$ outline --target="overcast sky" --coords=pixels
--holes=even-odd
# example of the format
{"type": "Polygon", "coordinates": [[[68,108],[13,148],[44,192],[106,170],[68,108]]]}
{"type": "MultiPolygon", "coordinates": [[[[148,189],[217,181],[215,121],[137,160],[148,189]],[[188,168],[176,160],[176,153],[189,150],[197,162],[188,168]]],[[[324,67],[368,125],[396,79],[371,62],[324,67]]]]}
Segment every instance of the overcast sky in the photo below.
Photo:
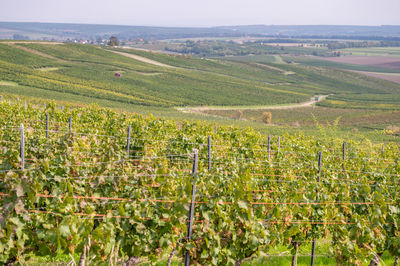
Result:
{"type": "Polygon", "coordinates": [[[279,25],[331,24],[340,25],[400,25],[400,0],[141,0],[8,0],[0,0],[0,21],[51,22],[110,24],[133,25],[170,26],[210,26],[229,25],[270,24],[279,25]]]}

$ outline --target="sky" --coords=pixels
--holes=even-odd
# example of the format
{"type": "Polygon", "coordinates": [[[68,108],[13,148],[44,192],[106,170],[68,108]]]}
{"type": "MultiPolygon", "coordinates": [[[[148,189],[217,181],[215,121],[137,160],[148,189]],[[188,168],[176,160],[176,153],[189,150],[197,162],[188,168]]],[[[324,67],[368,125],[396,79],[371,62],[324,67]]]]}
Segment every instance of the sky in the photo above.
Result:
{"type": "Polygon", "coordinates": [[[400,25],[400,0],[141,0],[8,0],[0,0],[0,21],[19,22],[48,22],[71,23],[106,24],[128,25],[197,27],[231,25],[252,25],[256,24],[273,25],[400,25]]]}

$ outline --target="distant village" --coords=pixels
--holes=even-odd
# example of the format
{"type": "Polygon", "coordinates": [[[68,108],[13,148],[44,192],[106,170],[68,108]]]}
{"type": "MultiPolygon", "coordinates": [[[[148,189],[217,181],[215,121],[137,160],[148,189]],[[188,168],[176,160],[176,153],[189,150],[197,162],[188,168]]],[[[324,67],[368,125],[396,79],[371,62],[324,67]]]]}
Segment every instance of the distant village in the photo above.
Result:
{"type": "MultiPolygon", "coordinates": [[[[109,45],[110,39],[110,38],[103,37],[87,38],[89,39],[83,38],[63,38],[45,37],[41,37],[40,40],[43,41],[61,41],[71,43],[87,44],[96,45],[102,45],[104,46],[109,45]]],[[[19,34],[14,34],[13,37],[14,40],[28,40],[32,39],[28,36],[26,36],[19,34]]],[[[141,39],[137,39],[133,41],[143,42],[145,40],[141,39]]],[[[121,41],[121,45],[125,45],[125,42],[121,41]]],[[[37,40],[39,39],[34,39],[37,40]]]]}

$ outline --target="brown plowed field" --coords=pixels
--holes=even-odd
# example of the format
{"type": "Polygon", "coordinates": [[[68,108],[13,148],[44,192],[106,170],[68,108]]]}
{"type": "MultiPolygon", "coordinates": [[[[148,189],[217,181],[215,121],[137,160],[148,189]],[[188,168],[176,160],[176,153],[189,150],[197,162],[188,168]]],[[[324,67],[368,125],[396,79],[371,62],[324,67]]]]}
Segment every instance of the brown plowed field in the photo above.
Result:
{"type": "Polygon", "coordinates": [[[369,76],[379,78],[385,80],[391,81],[400,84],[400,73],[383,73],[373,72],[357,71],[353,71],[355,72],[369,76]]]}
{"type": "Polygon", "coordinates": [[[339,57],[320,57],[319,59],[325,60],[333,62],[351,64],[365,65],[372,66],[382,67],[390,69],[400,69],[400,58],[393,57],[377,56],[343,56],[339,57]]]}
{"type": "Polygon", "coordinates": [[[396,57],[380,56],[341,56],[339,57],[319,57],[319,60],[320,59],[332,62],[347,64],[363,65],[370,66],[374,66],[387,68],[392,69],[400,69],[400,58],[396,57]]]}

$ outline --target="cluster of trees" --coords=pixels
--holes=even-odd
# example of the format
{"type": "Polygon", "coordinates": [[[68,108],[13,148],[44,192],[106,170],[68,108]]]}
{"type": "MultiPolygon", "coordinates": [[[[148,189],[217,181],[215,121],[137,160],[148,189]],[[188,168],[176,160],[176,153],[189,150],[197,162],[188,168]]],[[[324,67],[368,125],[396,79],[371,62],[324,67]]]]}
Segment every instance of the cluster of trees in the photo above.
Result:
{"type": "Polygon", "coordinates": [[[359,48],[378,47],[399,47],[400,45],[400,41],[382,41],[378,42],[374,41],[345,41],[343,42],[332,42],[328,43],[327,47],[331,50],[339,49],[352,48],[359,48]]]}
{"type": "Polygon", "coordinates": [[[118,46],[120,45],[120,41],[119,41],[118,37],[114,36],[111,36],[108,44],[111,46],[118,46]]]}
{"type": "Polygon", "coordinates": [[[29,36],[25,36],[20,34],[14,34],[13,37],[14,40],[30,40],[30,37],[29,36]]]}
{"type": "Polygon", "coordinates": [[[291,47],[275,46],[265,45],[260,42],[253,42],[237,43],[233,41],[198,41],[194,42],[189,40],[184,43],[181,43],[175,46],[165,47],[164,50],[184,54],[190,54],[207,57],[218,56],[236,56],[257,55],[280,54],[308,55],[313,54],[323,56],[330,56],[325,50],[300,47],[291,47]]]}

